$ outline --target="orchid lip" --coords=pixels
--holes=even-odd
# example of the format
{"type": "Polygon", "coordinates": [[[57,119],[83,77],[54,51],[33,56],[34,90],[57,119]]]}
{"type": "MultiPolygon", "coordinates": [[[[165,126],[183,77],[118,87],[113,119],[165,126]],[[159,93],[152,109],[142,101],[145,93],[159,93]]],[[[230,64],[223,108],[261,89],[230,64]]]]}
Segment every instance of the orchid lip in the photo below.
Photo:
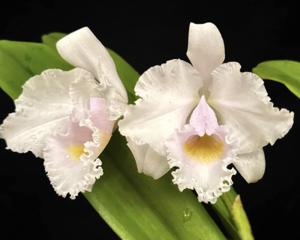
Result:
{"type": "Polygon", "coordinates": [[[224,152],[225,147],[224,143],[218,136],[214,135],[209,135],[205,134],[204,136],[194,135],[188,138],[185,142],[183,146],[183,149],[186,154],[193,160],[198,161],[202,163],[210,163],[217,160],[221,158],[224,152]]]}
{"type": "Polygon", "coordinates": [[[67,149],[68,155],[70,159],[75,160],[79,160],[82,154],[84,154],[84,145],[82,144],[76,144],[74,145],[70,145],[67,149]]]}

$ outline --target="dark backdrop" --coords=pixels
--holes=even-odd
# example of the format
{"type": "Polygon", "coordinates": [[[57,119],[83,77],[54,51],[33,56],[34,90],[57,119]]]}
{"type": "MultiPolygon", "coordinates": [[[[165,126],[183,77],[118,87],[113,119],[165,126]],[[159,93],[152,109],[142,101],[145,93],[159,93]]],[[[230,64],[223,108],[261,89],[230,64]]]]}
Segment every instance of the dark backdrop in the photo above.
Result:
{"type": "MultiPolygon", "coordinates": [[[[188,26],[190,21],[201,23],[209,21],[214,22],[219,28],[224,38],[226,49],[226,61],[234,60],[240,62],[244,71],[248,71],[261,61],[271,59],[292,59],[300,61],[299,12],[296,5],[287,1],[240,1],[236,3],[229,1],[204,1],[198,0],[197,4],[184,1],[180,4],[170,3],[141,2],[140,4],[131,4],[112,2],[111,6],[103,3],[91,3],[84,1],[73,3],[30,1],[20,3],[9,1],[9,7],[1,5],[0,24],[0,39],[39,41],[41,34],[55,31],[70,32],[84,26],[89,26],[105,45],[118,52],[141,73],[151,66],[162,63],[169,59],[178,58],[186,59],[185,53],[187,45],[188,26]]],[[[45,239],[81,239],[84,235],[86,239],[118,239],[111,229],[98,216],[81,195],[76,201],[63,199],[55,195],[44,172],[41,160],[34,158],[32,154],[16,154],[5,150],[4,140],[0,141],[0,229],[1,239],[14,239],[18,237],[45,239]]],[[[284,139],[280,140],[272,147],[266,147],[267,168],[265,176],[259,183],[248,185],[239,176],[235,176],[235,187],[242,197],[257,239],[296,239],[300,237],[298,228],[299,210],[299,146],[297,139],[299,128],[300,101],[283,86],[272,82],[266,82],[266,86],[275,104],[295,111],[296,115],[294,127],[284,139]]],[[[1,110],[0,121],[14,109],[13,103],[6,94],[0,91],[1,110]]]]}

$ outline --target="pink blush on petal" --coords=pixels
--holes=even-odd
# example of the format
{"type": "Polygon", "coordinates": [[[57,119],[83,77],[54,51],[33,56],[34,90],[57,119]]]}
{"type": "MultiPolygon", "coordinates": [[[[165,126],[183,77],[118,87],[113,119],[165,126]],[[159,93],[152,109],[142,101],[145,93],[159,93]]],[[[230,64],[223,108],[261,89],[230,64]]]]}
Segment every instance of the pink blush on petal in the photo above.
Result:
{"type": "Polygon", "coordinates": [[[69,129],[67,133],[67,134],[59,136],[56,137],[57,141],[58,141],[65,147],[67,147],[71,145],[83,145],[85,142],[92,141],[92,135],[93,133],[91,129],[87,127],[83,126],[79,126],[79,124],[78,122],[74,122],[71,120],[70,119],[69,125],[69,129]]]}
{"type": "Polygon", "coordinates": [[[90,98],[90,109],[91,119],[95,127],[97,127],[102,133],[109,134],[112,132],[114,123],[112,123],[114,122],[109,120],[109,114],[106,101],[104,98],[97,97],[94,97],[90,98]]]}

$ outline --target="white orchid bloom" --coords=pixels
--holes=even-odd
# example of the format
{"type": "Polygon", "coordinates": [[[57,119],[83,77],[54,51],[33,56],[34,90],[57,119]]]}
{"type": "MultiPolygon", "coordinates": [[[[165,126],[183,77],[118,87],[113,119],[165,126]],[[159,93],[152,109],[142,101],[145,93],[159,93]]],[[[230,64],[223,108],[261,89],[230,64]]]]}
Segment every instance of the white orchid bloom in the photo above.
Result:
{"type": "Polygon", "coordinates": [[[101,161],[98,157],[110,140],[116,119],[120,117],[127,103],[127,94],[119,78],[113,61],[105,48],[89,29],[85,27],[66,36],[57,43],[57,48],[61,56],[77,68],[69,71],[54,69],[47,70],[38,75],[31,78],[24,84],[22,94],[15,102],[16,108],[15,113],[11,113],[4,121],[1,127],[1,137],[6,140],[7,148],[20,153],[31,151],[37,157],[44,158],[44,165],[50,181],[58,195],[65,197],[69,194],[73,200],[79,192],[90,191],[94,183],[103,173],[101,161]]]}
{"type": "Polygon", "coordinates": [[[135,104],[128,107],[123,120],[119,122],[120,131],[128,140],[128,145],[132,151],[137,163],[138,170],[156,179],[162,176],[172,167],[176,168],[172,173],[174,182],[182,192],[186,188],[196,190],[199,201],[215,203],[219,196],[230,189],[232,176],[236,171],[228,166],[232,163],[248,183],[257,181],[263,176],[265,169],[265,162],[263,147],[269,143],[274,144],[277,139],[283,137],[289,130],[293,123],[293,113],[285,109],[274,108],[266,91],[262,80],[254,74],[247,72],[240,73],[240,64],[233,62],[223,64],[225,56],[223,40],[216,26],[212,23],[198,24],[190,23],[189,38],[187,55],[193,65],[181,60],[171,60],[164,64],[150,68],[140,78],[135,88],[136,95],[140,97],[135,104]]]}

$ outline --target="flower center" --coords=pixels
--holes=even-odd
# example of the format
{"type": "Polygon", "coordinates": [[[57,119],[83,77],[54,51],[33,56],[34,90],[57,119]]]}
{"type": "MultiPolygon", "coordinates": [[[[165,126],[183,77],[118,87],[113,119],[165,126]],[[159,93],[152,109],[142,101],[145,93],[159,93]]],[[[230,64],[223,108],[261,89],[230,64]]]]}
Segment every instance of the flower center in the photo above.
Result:
{"type": "Polygon", "coordinates": [[[70,145],[67,149],[67,151],[69,155],[72,160],[79,160],[81,155],[84,154],[84,145],[82,144],[73,144],[75,145],[70,145]]]}
{"type": "Polygon", "coordinates": [[[214,135],[210,135],[205,134],[205,135],[201,137],[197,135],[192,136],[184,143],[184,147],[183,147],[185,152],[191,159],[202,162],[207,163],[220,159],[224,152],[224,143],[218,136],[214,135]]]}

